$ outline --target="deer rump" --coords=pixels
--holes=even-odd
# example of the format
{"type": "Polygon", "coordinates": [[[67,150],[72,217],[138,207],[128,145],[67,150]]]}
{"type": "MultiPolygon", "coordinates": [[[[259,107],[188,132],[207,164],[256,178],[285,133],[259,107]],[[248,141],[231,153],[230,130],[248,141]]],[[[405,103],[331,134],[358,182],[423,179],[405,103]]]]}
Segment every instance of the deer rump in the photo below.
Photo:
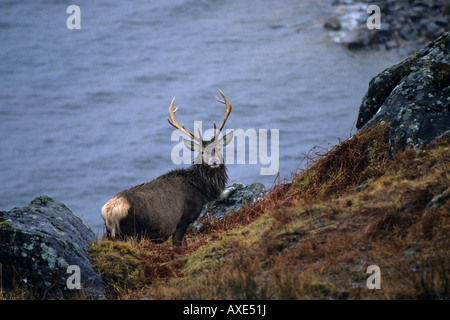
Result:
{"type": "Polygon", "coordinates": [[[203,204],[203,199],[199,198],[198,191],[182,176],[175,175],[169,176],[162,176],[156,179],[122,191],[118,193],[102,207],[102,216],[105,222],[108,234],[114,238],[117,237],[134,236],[155,239],[165,240],[172,235],[176,239],[178,232],[182,237],[190,223],[197,219],[201,211],[203,204]]]}

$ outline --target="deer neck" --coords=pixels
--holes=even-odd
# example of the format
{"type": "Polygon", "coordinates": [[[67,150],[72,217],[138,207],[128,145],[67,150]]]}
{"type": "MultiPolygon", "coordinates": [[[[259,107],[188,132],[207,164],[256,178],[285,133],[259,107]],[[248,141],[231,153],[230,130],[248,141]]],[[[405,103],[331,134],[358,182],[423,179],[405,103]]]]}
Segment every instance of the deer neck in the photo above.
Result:
{"type": "Polygon", "coordinates": [[[226,185],[228,178],[226,168],[224,164],[222,164],[217,168],[212,169],[212,168],[205,164],[193,164],[190,169],[192,172],[192,177],[191,182],[202,195],[204,197],[205,203],[218,199],[221,195],[226,185]]]}

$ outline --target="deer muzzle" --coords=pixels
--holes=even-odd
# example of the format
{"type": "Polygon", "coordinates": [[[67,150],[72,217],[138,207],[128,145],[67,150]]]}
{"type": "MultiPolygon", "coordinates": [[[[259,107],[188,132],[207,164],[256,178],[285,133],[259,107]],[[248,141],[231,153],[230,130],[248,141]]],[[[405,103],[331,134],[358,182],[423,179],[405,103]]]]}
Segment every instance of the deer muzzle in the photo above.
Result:
{"type": "Polygon", "coordinates": [[[215,168],[219,167],[220,164],[222,164],[222,162],[219,157],[212,157],[208,160],[208,164],[211,168],[215,168]]]}

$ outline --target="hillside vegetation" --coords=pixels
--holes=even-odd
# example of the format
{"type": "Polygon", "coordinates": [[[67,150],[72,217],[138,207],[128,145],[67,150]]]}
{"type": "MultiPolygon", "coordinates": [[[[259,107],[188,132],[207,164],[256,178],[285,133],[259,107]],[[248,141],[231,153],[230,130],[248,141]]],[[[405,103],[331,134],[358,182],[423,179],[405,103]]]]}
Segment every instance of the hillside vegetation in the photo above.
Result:
{"type": "Polygon", "coordinates": [[[93,266],[102,276],[109,288],[110,298],[123,299],[137,298],[150,299],[436,299],[449,298],[450,264],[450,213],[448,200],[450,193],[450,163],[449,140],[442,138],[423,149],[398,152],[393,159],[388,159],[389,127],[387,123],[360,133],[330,149],[317,153],[311,152],[304,158],[306,169],[294,173],[291,181],[278,182],[267,192],[262,200],[227,216],[221,222],[204,217],[205,231],[199,232],[190,228],[183,247],[172,247],[170,241],[158,244],[145,240],[129,240],[125,242],[103,240],[91,244],[89,251],[93,266]],[[370,274],[365,272],[370,264],[379,266],[381,273],[381,289],[368,290],[366,283],[370,274]]]}

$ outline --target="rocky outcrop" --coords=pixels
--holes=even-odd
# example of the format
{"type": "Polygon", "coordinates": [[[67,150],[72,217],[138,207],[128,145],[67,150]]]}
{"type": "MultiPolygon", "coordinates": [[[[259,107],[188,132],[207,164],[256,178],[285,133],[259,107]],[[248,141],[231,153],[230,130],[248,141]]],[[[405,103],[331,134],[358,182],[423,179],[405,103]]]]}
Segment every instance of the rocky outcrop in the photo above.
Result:
{"type": "Polygon", "coordinates": [[[202,210],[199,219],[192,224],[194,228],[196,228],[201,231],[203,225],[200,219],[207,214],[214,219],[221,220],[226,214],[237,211],[245,204],[251,204],[262,197],[265,187],[260,183],[254,183],[250,185],[246,185],[239,183],[235,183],[225,189],[222,195],[221,199],[212,202],[205,205],[202,210]]]}
{"type": "Polygon", "coordinates": [[[334,0],[334,20],[339,20],[332,25],[338,25],[343,27],[335,28],[329,28],[329,19],[325,22],[324,27],[333,30],[341,30],[334,35],[336,42],[343,44],[351,49],[357,49],[366,47],[383,46],[389,49],[401,46],[406,43],[414,42],[422,45],[427,42],[433,40],[443,34],[448,28],[450,24],[450,8],[447,1],[443,0],[402,0],[374,1],[346,0],[344,1],[334,0]],[[370,5],[377,5],[380,9],[380,14],[381,22],[380,29],[368,29],[366,24],[368,19],[372,14],[365,12],[370,5]]]}
{"type": "Polygon", "coordinates": [[[429,144],[434,138],[443,134],[450,129],[450,32],[446,32],[440,37],[421,50],[411,56],[402,62],[382,72],[370,81],[368,90],[364,97],[360,106],[356,126],[359,130],[369,127],[373,127],[383,121],[389,121],[390,131],[389,143],[391,157],[397,150],[409,147],[416,148],[416,147],[429,144]]]}
{"type": "Polygon", "coordinates": [[[34,199],[28,206],[20,208],[14,208],[10,211],[0,211],[0,260],[2,275],[2,285],[4,289],[13,289],[25,286],[32,294],[41,299],[57,297],[61,298],[74,296],[101,298],[105,295],[106,289],[100,277],[93,269],[86,251],[90,241],[95,241],[95,235],[65,205],[45,196],[41,196],[34,199]]]}

